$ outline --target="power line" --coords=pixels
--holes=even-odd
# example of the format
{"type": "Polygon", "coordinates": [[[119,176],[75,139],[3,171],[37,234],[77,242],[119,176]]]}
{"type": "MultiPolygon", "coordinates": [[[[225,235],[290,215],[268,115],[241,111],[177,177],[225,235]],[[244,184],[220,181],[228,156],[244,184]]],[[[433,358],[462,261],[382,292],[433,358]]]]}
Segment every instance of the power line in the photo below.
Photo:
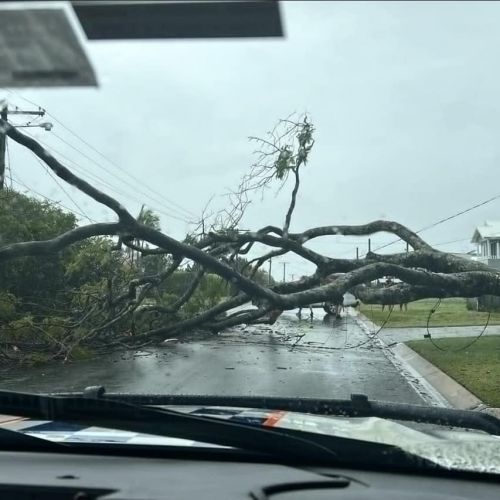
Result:
{"type": "MultiPolygon", "coordinates": [[[[64,139],[54,132],[52,130],[52,135],[59,139],[59,140],[73,149],[90,161],[100,168],[109,173],[107,169],[94,159],[81,150],[64,139]]],[[[175,212],[179,215],[176,217],[185,222],[190,222],[185,218],[191,216],[188,211],[181,212],[180,210],[170,207],[165,206],[165,208],[174,212],[175,212]],[[180,217],[184,217],[184,219],[180,219],[180,217]]],[[[117,177],[121,182],[134,190],[140,192],[143,196],[150,197],[152,196],[139,189],[137,185],[135,186],[128,182],[121,177],[117,177]]],[[[157,198],[154,202],[162,204],[163,206],[163,202],[159,202],[157,198]]],[[[137,182],[141,185],[140,181],[135,181],[137,182]]],[[[123,169],[121,173],[125,172],[123,169]]]]}
{"type": "Polygon", "coordinates": [[[470,238],[461,238],[463,239],[459,239],[445,242],[433,244],[430,246],[442,246],[455,243],[467,241],[470,241],[470,238]]]}
{"type": "Polygon", "coordinates": [[[123,170],[124,169],[110,159],[70,129],[59,120],[55,116],[48,112],[46,113],[66,130],[82,142],[109,163],[114,166],[122,172],[123,172],[136,182],[142,183],[146,188],[157,196],[164,200],[171,205],[191,217],[197,217],[195,213],[185,208],[173,201],[168,199],[162,194],[153,189],[149,186],[145,184],[139,179],[128,172],[123,170]]]}
{"type": "MultiPolygon", "coordinates": [[[[427,226],[416,231],[416,234],[420,234],[422,232],[433,228],[445,222],[446,222],[487,204],[500,198],[500,194],[497,195],[482,202],[478,203],[473,206],[456,213],[452,215],[439,220],[434,223],[427,226]]],[[[402,240],[399,237],[398,239],[374,249],[373,252],[380,250],[400,241],[402,240]]]]}
{"type": "MultiPolygon", "coordinates": [[[[174,207],[178,210],[168,207],[169,210],[181,211],[190,217],[198,217],[193,212],[184,208],[175,202],[166,198],[165,195],[158,192],[146,184],[140,179],[134,176],[129,172],[125,170],[83,138],[78,134],[69,128],[54,115],[48,111],[44,110],[48,116],[49,116],[68,132],[101,157],[120,171],[120,173],[125,174],[135,182],[141,184],[151,192],[158,196],[160,200],[164,200],[160,203],[166,202],[174,207]]],[[[31,104],[40,108],[40,106],[22,95],[16,91],[13,91],[9,89],[4,89],[9,92],[20,97],[22,99],[31,104]]],[[[55,134],[53,134],[61,140],[61,138],[55,134]]],[[[78,151],[82,154],[86,155],[80,151],[78,151]]],[[[135,185],[133,189],[137,189],[135,185]]],[[[103,169],[102,165],[98,164],[103,169]]],[[[96,161],[92,159],[91,161],[96,161]]]]}
{"type": "Polygon", "coordinates": [[[17,178],[17,179],[12,175],[11,174],[11,178],[14,183],[19,185],[23,187],[27,190],[32,192],[48,201],[53,204],[57,205],[76,215],[80,216],[85,217],[85,214],[80,213],[68,207],[60,202],[55,201],[50,198],[31,188],[24,183],[24,182],[17,178]]]}
{"type": "Polygon", "coordinates": [[[90,222],[96,223],[96,221],[90,218],[86,213],[72,197],[61,184],[46,165],[33,153],[33,154],[40,165],[44,168],[47,173],[58,186],[66,195],[79,211],[84,214],[85,218],[90,222]]]}
{"type": "MultiPolygon", "coordinates": [[[[24,131],[24,133],[38,142],[50,150],[63,158],[73,166],[71,167],[83,172],[97,182],[118,194],[129,198],[141,204],[144,204],[144,200],[138,198],[128,193],[124,192],[113,186],[95,174],[87,170],[79,164],[48,144],[42,140],[37,138],[36,139],[30,134],[24,131]]],[[[156,211],[168,217],[187,223],[190,222],[186,219],[164,211],[155,206],[150,204],[156,211]]]]}

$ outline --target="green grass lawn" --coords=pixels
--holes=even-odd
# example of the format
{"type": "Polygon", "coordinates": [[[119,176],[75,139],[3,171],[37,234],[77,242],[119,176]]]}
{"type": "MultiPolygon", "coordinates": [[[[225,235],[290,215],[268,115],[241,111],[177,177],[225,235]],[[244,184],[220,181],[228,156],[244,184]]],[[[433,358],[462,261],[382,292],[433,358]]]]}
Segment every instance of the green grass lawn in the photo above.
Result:
{"type": "Polygon", "coordinates": [[[407,345],[469,390],[485,403],[495,407],[500,407],[500,336],[488,336],[481,338],[471,346],[461,351],[453,352],[470,343],[471,338],[458,338],[438,339],[434,340],[440,348],[445,350],[445,352],[439,350],[428,340],[408,341],[407,345]]]}
{"type": "MultiPolygon", "coordinates": [[[[487,322],[488,313],[484,312],[468,311],[466,307],[465,299],[443,299],[438,309],[433,313],[429,322],[429,327],[448,326],[478,326],[483,325],[487,322]]],[[[389,328],[392,327],[425,327],[430,310],[435,306],[436,300],[425,299],[408,304],[408,310],[400,312],[399,306],[395,306],[385,326],[389,328]]],[[[360,311],[369,319],[378,325],[382,325],[388,316],[388,311],[387,306],[383,312],[380,305],[362,305],[360,311]]],[[[500,313],[492,313],[490,319],[489,324],[500,324],[500,313]]]]}

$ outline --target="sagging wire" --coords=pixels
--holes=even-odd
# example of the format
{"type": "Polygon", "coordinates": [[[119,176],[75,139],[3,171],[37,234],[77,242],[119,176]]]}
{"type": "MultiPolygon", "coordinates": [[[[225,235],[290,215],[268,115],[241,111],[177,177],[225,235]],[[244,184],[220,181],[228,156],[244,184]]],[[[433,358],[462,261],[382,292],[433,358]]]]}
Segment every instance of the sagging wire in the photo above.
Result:
{"type": "MultiPolygon", "coordinates": [[[[344,347],[329,347],[329,349],[334,350],[346,350],[355,349],[363,346],[367,344],[377,337],[382,330],[388,322],[392,314],[393,308],[389,308],[389,312],[379,329],[374,332],[365,340],[357,344],[352,346],[348,346],[344,345],[344,347]]],[[[373,313],[372,315],[373,318],[373,313]]],[[[373,308],[372,311],[373,312],[373,308]]]]}
{"type": "Polygon", "coordinates": [[[445,349],[438,345],[434,339],[433,339],[429,329],[429,325],[431,316],[436,312],[440,305],[443,299],[438,299],[436,303],[432,309],[429,312],[426,323],[426,331],[427,333],[423,336],[430,341],[435,348],[442,352],[460,352],[467,349],[480,339],[483,335],[488,327],[491,316],[491,311],[489,311],[486,322],[480,333],[474,339],[464,346],[457,349],[445,349]]]}

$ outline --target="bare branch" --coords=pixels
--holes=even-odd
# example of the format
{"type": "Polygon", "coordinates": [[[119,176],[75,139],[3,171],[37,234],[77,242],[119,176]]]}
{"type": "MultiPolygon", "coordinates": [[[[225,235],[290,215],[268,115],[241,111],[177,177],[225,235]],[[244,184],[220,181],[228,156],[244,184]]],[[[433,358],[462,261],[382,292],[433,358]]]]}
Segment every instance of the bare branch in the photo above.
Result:
{"type": "Polygon", "coordinates": [[[380,232],[388,232],[396,235],[415,249],[432,249],[429,245],[415,233],[399,223],[392,221],[377,220],[363,225],[349,225],[327,226],[313,228],[300,233],[290,234],[289,237],[302,243],[309,240],[322,236],[334,235],[355,236],[365,236],[380,232]]]}
{"type": "Polygon", "coordinates": [[[106,206],[115,212],[122,223],[130,223],[136,220],[118,201],[97,189],[87,182],[73,174],[73,173],[59,162],[56,158],[34,139],[23,134],[5,120],[0,119],[0,132],[6,133],[11,139],[29,149],[39,158],[44,161],[53,172],[59,177],[68,183],[72,185],[98,202],[106,206]]]}

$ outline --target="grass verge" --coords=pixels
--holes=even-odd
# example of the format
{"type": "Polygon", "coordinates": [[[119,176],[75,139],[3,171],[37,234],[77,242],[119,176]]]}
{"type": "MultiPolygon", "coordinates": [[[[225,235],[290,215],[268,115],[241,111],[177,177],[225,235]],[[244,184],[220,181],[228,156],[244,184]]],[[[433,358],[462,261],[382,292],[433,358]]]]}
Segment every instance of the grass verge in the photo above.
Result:
{"type": "MultiPolygon", "coordinates": [[[[439,307],[432,315],[429,322],[429,327],[454,326],[480,326],[486,324],[488,313],[467,310],[465,300],[463,299],[443,299],[439,307]]],[[[435,300],[424,299],[408,304],[408,311],[400,311],[399,306],[395,306],[385,326],[389,328],[402,327],[425,327],[430,310],[434,308],[437,301],[435,300]]],[[[388,311],[387,307],[382,311],[380,305],[362,305],[360,310],[366,317],[379,326],[383,324],[388,315],[388,311]]],[[[489,325],[500,324],[500,313],[496,312],[491,314],[489,325]]]]}
{"type": "Polygon", "coordinates": [[[481,338],[469,347],[463,348],[471,342],[472,338],[456,338],[436,339],[435,343],[444,351],[439,350],[428,340],[407,341],[408,346],[466,388],[485,403],[494,407],[500,407],[500,336],[481,337],[481,338]]]}

